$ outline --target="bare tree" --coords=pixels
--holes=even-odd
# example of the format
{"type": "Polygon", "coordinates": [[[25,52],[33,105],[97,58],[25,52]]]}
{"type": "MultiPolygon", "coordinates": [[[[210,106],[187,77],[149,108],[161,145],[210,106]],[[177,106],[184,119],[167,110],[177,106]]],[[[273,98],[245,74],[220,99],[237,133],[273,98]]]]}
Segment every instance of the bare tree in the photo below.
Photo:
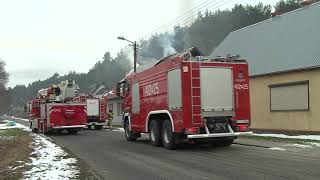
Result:
{"type": "Polygon", "coordinates": [[[7,110],[9,103],[9,95],[7,90],[6,89],[6,85],[8,82],[9,75],[5,70],[5,63],[4,61],[0,59],[0,113],[5,112],[7,110]]]}
{"type": "Polygon", "coordinates": [[[5,87],[8,81],[9,74],[8,76],[8,74],[5,70],[5,63],[1,58],[0,60],[0,86],[5,87]]]}

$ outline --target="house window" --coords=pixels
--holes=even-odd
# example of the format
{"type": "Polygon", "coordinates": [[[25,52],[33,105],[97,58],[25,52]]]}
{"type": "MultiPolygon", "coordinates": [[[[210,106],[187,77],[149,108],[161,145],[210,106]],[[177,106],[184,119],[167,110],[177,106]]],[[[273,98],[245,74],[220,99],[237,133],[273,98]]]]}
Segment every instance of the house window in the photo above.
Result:
{"type": "Polygon", "coordinates": [[[119,102],[117,104],[117,116],[118,116],[122,115],[123,111],[122,110],[122,104],[123,103],[119,102]]]}
{"type": "Polygon", "coordinates": [[[107,106],[109,106],[109,111],[112,111],[113,113],[113,103],[111,103],[107,106]]]}
{"type": "Polygon", "coordinates": [[[299,82],[294,82],[270,85],[270,110],[273,111],[284,111],[305,110],[309,110],[309,81],[301,81],[299,82]]]}

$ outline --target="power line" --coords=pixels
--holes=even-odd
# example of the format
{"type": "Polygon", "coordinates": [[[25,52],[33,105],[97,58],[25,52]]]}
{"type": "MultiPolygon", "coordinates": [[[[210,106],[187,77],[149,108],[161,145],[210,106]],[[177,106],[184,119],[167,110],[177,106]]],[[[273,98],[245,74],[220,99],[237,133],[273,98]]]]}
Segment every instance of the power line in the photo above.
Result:
{"type": "MultiPolygon", "coordinates": [[[[190,16],[193,17],[193,12],[198,11],[196,12],[200,12],[204,10],[204,9],[208,9],[207,6],[211,7],[225,0],[219,0],[221,1],[215,0],[206,0],[206,1],[194,7],[190,10],[189,10],[182,15],[177,17],[169,22],[169,23],[163,25],[157,28],[141,38],[139,39],[144,39],[149,36],[151,36],[157,31],[162,33],[163,32],[167,31],[172,27],[173,27],[177,24],[182,22],[188,19],[190,19],[190,16]],[[214,3],[215,1],[217,3],[214,3]],[[213,2],[214,4],[212,5],[213,2]],[[209,6],[210,5],[212,6],[209,6]],[[159,31],[160,30],[162,31],[159,31]]],[[[131,48],[128,46],[124,48],[126,49],[131,48]]]]}
{"type": "MultiPolygon", "coordinates": [[[[233,1],[236,1],[234,0],[222,0],[217,3],[210,6],[205,9],[205,10],[209,10],[212,11],[216,10],[222,6],[227,4],[233,1]],[[221,2],[223,2],[217,6],[213,7],[215,8],[209,9],[215,5],[217,5],[219,3],[221,2]]],[[[170,27],[166,29],[162,32],[167,32],[169,33],[173,31],[175,29],[170,29],[173,27],[170,27]]],[[[188,17],[184,20],[191,20],[192,17],[188,17]]]]}
{"type": "Polygon", "coordinates": [[[159,58],[155,57],[149,53],[141,51],[140,53],[139,51],[137,52],[139,56],[147,58],[149,58],[147,57],[152,58],[157,60],[161,60],[159,58]],[[148,56],[145,56],[146,55],[148,56]]]}
{"type": "MultiPolygon", "coordinates": [[[[150,33],[142,37],[141,39],[144,39],[149,36],[151,37],[155,31],[156,32],[158,30],[162,30],[157,32],[158,33],[168,32],[169,33],[173,31],[171,28],[184,21],[189,20],[194,17],[192,13],[196,10],[198,11],[196,12],[201,12],[204,10],[209,10],[213,11],[224,5],[233,1],[235,0],[219,0],[221,1],[216,0],[212,1],[213,0],[208,0],[204,2],[188,11],[182,15],[169,22],[170,23],[161,26],[154,30],[150,33]],[[211,3],[216,2],[213,4],[211,3]]],[[[126,52],[131,51],[132,46],[128,45],[120,50],[126,52]]]]}
{"type": "Polygon", "coordinates": [[[188,19],[190,19],[190,17],[194,17],[194,15],[192,13],[196,11],[199,12],[203,11],[204,10],[208,9],[208,7],[211,7],[216,5],[224,1],[229,1],[227,0],[219,0],[221,1],[216,0],[212,1],[212,0],[208,3],[207,2],[209,1],[206,1],[198,6],[192,9],[183,15],[176,18],[167,24],[161,26],[161,28],[157,28],[156,30],[152,31],[153,32],[150,34],[148,34],[141,38],[142,39],[143,39],[149,36],[152,36],[152,33],[154,33],[155,31],[159,31],[156,33],[163,32],[164,32],[178,24],[188,19]],[[161,30],[161,31],[158,30],[162,29],[161,30]],[[215,4],[212,4],[213,3],[215,4]]]}
{"type": "Polygon", "coordinates": [[[153,30],[149,33],[142,37],[142,39],[146,37],[147,36],[149,36],[149,34],[152,34],[160,29],[161,29],[168,24],[169,24],[173,23],[179,19],[184,16],[186,16],[186,15],[191,13],[191,15],[194,11],[195,10],[208,2],[212,1],[213,0],[208,0],[204,2],[188,11],[181,15],[168,22],[167,24],[162,25],[157,28],[153,30]]]}
{"type": "MultiPolygon", "coordinates": [[[[212,7],[214,6],[217,5],[219,6],[217,6],[213,9],[215,9],[219,8],[219,7],[224,4],[221,4],[219,5],[218,4],[222,2],[225,3],[229,1],[230,0],[220,0],[220,1],[212,5],[207,7],[208,6],[204,7],[201,11],[197,11],[200,12],[204,10],[209,10],[207,9],[212,7]]],[[[171,28],[173,27],[177,24],[169,26],[167,28],[160,32],[160,33],[167,32],[172,32],[174,29],[171,28]]],[[[193,17],[191,16],[186,16],[185,18],[181,20],[181,22],[184,21],[189,21],[193,19],[193,17]]]]}

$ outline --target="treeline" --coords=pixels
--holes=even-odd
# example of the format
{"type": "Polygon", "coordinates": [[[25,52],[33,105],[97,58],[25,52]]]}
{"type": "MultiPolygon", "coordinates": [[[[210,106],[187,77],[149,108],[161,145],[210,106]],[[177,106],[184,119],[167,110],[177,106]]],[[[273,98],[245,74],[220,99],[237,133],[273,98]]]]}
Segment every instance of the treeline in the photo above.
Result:
{"type": "Polygon", "coordinates": [[[75,80],[78,85],[83,93],[88,93],[89,89],[86,89],[93,84],[98,84],[102,82],[111,88],[115,84],[123,78],[131,69],[131,65],[130,60],[126,54],[121,51],[117,55],[116,57],[112,58],[109,52],[105,53],[101,61],[99,61],[90,69],[88,73],[79,73],[72,71],[65,75],[61,76],[57,73],[54,74],[50,77],[45,80],[40,81],[40,80],[31,83],[27,86],[23,85],[18,85],[13,88],[9,88],[8,90],[11,100],[9,110],[9,114],[13,114],[23,116],[23,105],[29,100],[36,97],[39,89],[48,87],[51,84],[58,84],[64,80],[75,80]]]}
{"type": "MultiPolygon", "coordinates": [[[[209,55],[230,32],[267,19],[271,17],[271,6],[261,3],[255,6],[247,5],[236,5],[231,9],[226,10],[208,11],[204,13],[198,13],[196,20],[187,26],[176,26],[173,32],[166,32],[152,35],[150,39],[142,40],[139,43],[141,46],[138,52],[138,63],[143,64],[153,59],[160,59],[170,54],[175,53],[194,46],[198,47],[204,54],[209,55]]],[[[51,84],[60,82],[67,79],[74,79],[79,85],[82,90],[86,91],[89,86],[95,83],[104,82],[107,86],[111,87],[125,75],[131,68],[130,62],[128,56],[133,56],[122,51],[115,57],[111,57],[109,52],[105,53],[101,61],[97,62],[94,67],[90,69],[88,73],[83,73],[71,72],[62,76],[56,73],[51,77],[45,80],[33,82],[27,86],[20,85],[8,90],[11,98],[10,112],[13,113],[21,112],[24,103],[28,100],[36,96],[38,90],[42,88],[47,87],[51,84]]],[[[301,7],[301,2],[298,0],[280,0],[274,8],[277,12],[285,13],[301,7]]]]}

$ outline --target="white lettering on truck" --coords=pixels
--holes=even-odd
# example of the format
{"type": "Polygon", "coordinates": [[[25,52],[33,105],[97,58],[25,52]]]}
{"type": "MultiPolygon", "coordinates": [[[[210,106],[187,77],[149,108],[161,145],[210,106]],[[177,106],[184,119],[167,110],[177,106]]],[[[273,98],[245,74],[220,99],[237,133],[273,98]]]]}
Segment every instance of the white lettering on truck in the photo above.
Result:
{"type": "Polygon", "coordinates": [[[145,96],[149,96],[159,94],[159,91],[158,82],[148,85],[147,84],[144,88],[144,92],[145,96]]]}
{"type": "Polygon", "coordinates": [[[241,90],[239,89],[245,89],[245,90],[249,89],[249,85],[247,84],[236,84],[234,85],[235,89],[241,90]]]}

